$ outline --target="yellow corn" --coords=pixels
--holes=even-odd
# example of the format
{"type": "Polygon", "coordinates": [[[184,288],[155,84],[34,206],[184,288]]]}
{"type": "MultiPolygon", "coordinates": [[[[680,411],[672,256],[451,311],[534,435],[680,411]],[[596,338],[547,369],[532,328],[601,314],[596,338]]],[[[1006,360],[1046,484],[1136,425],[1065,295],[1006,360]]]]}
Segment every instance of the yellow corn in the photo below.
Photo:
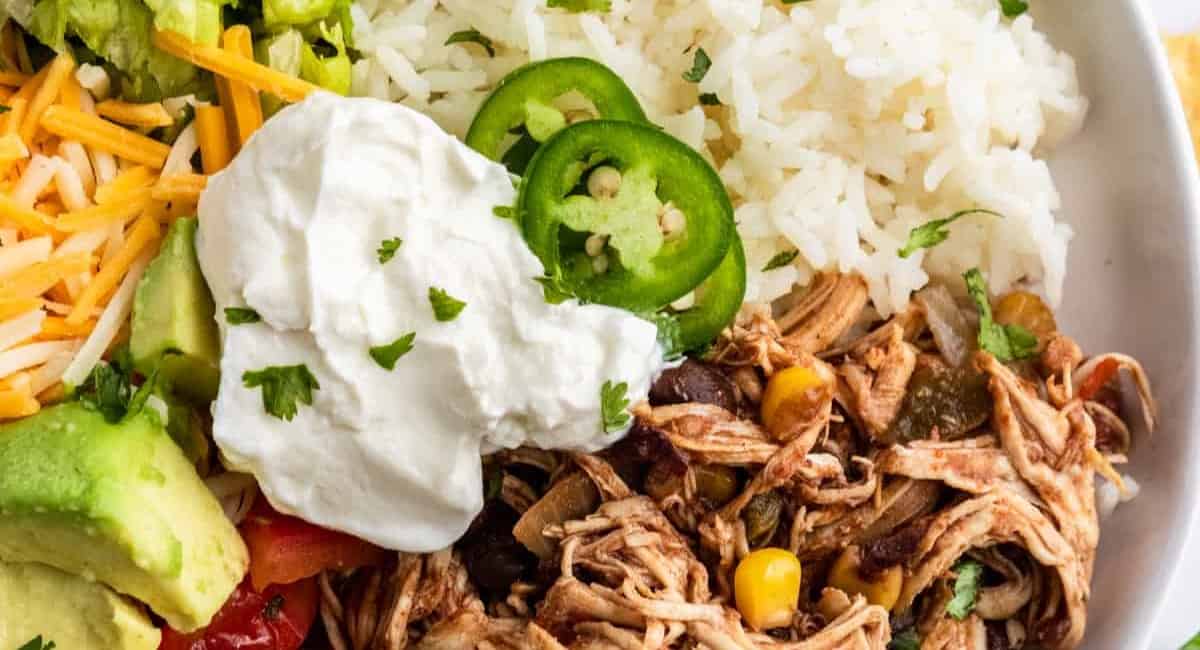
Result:
{"type": "Polygon", "coordinates": [[[121,124],[137,127],[150,128],[169,126],[175,122],[160,102],[138,104],[115,100],[105,100],[96,105],[96,111],[100,116],[121,124]]]}
{"type": "Polygon", "coordinates": [[[891,611],[898,601],[903,584],[903,568],[899,566],[888,567],[872,580],[862,576],[859,570],[861,559],[858,547],[852,546],[846,549],[831,568],[828,580],[830,585],[851,595],[862,595],[872,604],[891,611]]]}
{"type": "Polygon", "coordinates": [[[170,151],[169,146],[96,116],[61,106],[50,106],[41,118],[41,125],[48,131],[62,138],[74,140],[139,164],[158,169],[162,167],[170,151]]]}
{"type": "Polygon", "coordinates": [[[735,572],[734,580],[735,602],[744,620],[755,630],[765,630],[790,625],[798,606],[802,574],[800,560],[792,553],[782,549],[769,548],[756,551],[746,556],[739,564],[735,572]]]}
{"type": "Polygon", "coordinates": [[[808,391],[821,387],[825,384],[813,369],[803,366],[794,366],[775,373],[770,379],[761,403],[761,416],[764,424],[768,430],[775,431],[778,417],[782,412],[781,408],[787,403],[806,398],[808,391]]]}

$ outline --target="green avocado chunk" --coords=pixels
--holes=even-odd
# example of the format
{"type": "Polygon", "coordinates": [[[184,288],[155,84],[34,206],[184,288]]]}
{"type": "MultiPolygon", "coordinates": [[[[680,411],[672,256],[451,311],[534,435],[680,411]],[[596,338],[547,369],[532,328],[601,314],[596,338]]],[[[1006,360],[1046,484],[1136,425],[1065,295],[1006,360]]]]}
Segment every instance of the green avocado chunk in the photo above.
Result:
{"type": "Polygon", "coordinates": [[[241,537],[182,452],[164,430],[158,414],[149,408],[112,425],[100,413],[74,401],[45,409],[38,414],[0,427],[0,562],[40,562],[105,584],[146,604],[178,631],[191,631],[206,625],[245,575],[249,557],[241,537]]]}
{"type": "Polygon", "coordinates": [[[100,583],[88,581],[43,564],[0,562],[0,648],[16,650],[40,635],[44,644],[54,643],[55,648],[69,649],[101,648],[115,650],[153,650],[159,646],[162,633],[151,622],[139,604],[119,595],[100,583]]]}
{"type": "Polygon", "coordinates": [[[137,288],[132,316],[130,346],[135,369],[147,376],[161,363],[160,376],[184,396],[199,402],[210,402],[215,398],[219,379],[219,344],[213,301],[198,264],[194,243],[198,222],[195,218],[181,218],[172,223],[159,254],[148,267],[137,288]]]}

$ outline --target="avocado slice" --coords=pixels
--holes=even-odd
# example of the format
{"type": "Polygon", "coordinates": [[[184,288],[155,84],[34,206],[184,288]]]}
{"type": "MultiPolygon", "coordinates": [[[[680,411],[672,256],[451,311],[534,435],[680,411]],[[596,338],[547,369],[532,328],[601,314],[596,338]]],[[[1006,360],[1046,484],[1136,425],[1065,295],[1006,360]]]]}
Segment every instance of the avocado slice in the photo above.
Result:
{"type": "Polygon", "coordinates": [[[130,349],[135,369],[147,376],[159,365],[161,378],[166,380],[185,396],[199,402],[209,402],[215,399],[219,377],[220,352],[213,299],[201,272],[195,252],[195,238],[198,222],[196,218],[181,218],[174,221],[169,229],[159,254],[148,267],[137,288],[131,323],[130,349]]]}
{"type": "Polygon", "coordinates": [[[107,584],[116,591],[138,598],[179,631],[191,631],[206,625],[242,579],[248,566],[248,553],[242,539],[180,449],[165,432],[158,413],[148,408],[110,425],[101,414],[76,401],[48,408],[35,415],[0,427],[0,562],[39,562],[107,584]]]}
{"type": "Polygon", "coordinates": [[[54,643],[56,648],[102,648],[116,650],[153,650],[160,645],[161,633],[149,620],[142,607],[99,583],[89,581],[43,564],[0,562],[0,611],[4,612],[0,625],[0,648],[13,649],[21,647],[39,635],[45,644],[54,643]]]}

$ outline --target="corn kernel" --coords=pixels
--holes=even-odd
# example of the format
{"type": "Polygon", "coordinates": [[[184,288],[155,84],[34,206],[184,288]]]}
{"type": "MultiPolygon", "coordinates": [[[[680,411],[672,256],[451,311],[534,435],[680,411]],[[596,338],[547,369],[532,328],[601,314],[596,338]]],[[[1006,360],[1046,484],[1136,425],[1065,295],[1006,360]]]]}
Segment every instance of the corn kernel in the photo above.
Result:
{"type": "Polygon", "coordinates": [[[863,595],[871,604],[880,606],[890,611],[898,601],[903,584],[903,568],[899,566],[888,567],[872,580],[868,580],[859,572],[860,562],[859,547],[853,546],[846,549],[831,568],[828,580],[830,585],[851,595],[863,595]]]}
{"type": "Polygon", "coordinates": [[[737,607],[745,621],[754,629],[765,630],[789,625],[798,606],[802,574],[800,560],[792,553],[782,549],[768,548],[749,553],[739,564],[734,575],[735,600],[737,607]]]}
{"type": "Polygon", "coordinates": [[[823,381],[814,370],[803,366],[794,366],[775,373],[769,381],[761,403],[761,415],[763,423],[768,430],[775,431],[777,427],[776,419],[785,404],[797,400],[807,399],[809,391],[823,386],[823,381]]]}

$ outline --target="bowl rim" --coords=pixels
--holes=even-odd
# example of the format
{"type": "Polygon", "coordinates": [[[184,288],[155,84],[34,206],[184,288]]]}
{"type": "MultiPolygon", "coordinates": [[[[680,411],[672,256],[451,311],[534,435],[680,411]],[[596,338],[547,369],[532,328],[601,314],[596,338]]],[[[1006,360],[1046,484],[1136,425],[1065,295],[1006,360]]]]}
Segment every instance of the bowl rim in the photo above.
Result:
{"type": "MultiPolygon", "coordinates": [[[[1179,92],[1174,80],[1165,46],[1149,3],[1131,0],[1124,3],[1147,57],[1152,80],[1166,101],[1163,127],[1169,136],[1170,148],[1165,153],[1185,178],[1178,189],[1185,206],[1190,206],[1185,215],[1185,229],[1191,251],[1189,287],[1194,296],[1200,283],[1200,171],[1179,92]]],[[[1148,648],[1166,608],[1167,599],[1180,584],[1184,557],[1188,555],[1200,553],[1200,475],[1200,440],[1190,432],[1200,430],[1200,384],[1188,390],[1189,400],[1178,406],[1186,411],[1179,418],[1185,424],[1176,435],[1184,435],[1184,474],[1183,533],[1169,540],[1163,554],[1168,564],[1166,589],[1155,589],[1141,597],[1150,599],[1151,618],[1148,625],[1138,626],[1131,641],[1133,648],[1148,648]]],[[[1200,324],[1200,304],[1193,300],[1191,319],[1194,324],[1200,324]]],[[[1187,361],[1194,367],[1200,364],[1200,357],[1194,352],[1187,361]]]]}

